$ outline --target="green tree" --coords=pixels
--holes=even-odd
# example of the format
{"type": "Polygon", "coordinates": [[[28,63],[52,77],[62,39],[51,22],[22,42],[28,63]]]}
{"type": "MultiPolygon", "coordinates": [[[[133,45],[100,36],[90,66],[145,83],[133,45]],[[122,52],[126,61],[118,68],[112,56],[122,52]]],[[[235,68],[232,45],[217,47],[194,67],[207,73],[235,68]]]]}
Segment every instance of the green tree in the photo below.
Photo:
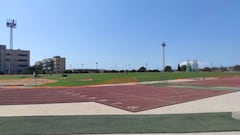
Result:
{"type": "Polygon", "coordinates": [[[146,72],[146,68],[142,66],[142,67],[139,68],[138,72],[146,72]]]}
{"type": "Polygon", "coordinates": [[[168,65],[164,68],[164,72],[172,72],[172,67],[168,65]]]}
{"type": "Polygon", "coordinates": [[[184,71],[185,73],[186,69],[186,65],[182,65],[181,67],[181,71],[184,71]]]}
{"type": "Polygon", "coordinates": [[[35,66],[31,66],[29,67],[25,70],[20,73],[25,74],[33,74],[33,72],[41,74],[45,73],[43,70],[42,66],[40,65],[33,65],[35,66]]]}

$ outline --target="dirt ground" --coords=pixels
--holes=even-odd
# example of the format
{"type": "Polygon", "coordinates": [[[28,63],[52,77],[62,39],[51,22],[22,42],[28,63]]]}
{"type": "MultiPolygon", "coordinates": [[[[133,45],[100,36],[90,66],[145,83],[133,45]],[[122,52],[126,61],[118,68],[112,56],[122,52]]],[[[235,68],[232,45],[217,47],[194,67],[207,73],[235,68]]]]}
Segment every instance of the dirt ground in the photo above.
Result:
{"type": "Polygon", "coordinates": [[[5,87],[3,88],[10,87],[18,87],[16,88],[20,87],[19,88],[28,86],[41,85],[49,83],[53,83],[57,81],[56,80],[52,80],[37,78],[38,79],[32,78],[26,78],[22,79],[12,79],[4,80],[0,80],[0,87],[5,87]]]}

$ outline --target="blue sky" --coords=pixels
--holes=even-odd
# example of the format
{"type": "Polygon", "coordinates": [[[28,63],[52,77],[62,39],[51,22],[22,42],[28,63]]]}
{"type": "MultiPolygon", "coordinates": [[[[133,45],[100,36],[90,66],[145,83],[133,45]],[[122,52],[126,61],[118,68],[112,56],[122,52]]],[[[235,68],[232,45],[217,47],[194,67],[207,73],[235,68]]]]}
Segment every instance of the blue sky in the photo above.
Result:
{"type": "Polygon", "coordinates": [[[166,64],[176,68],[178,63],[188,60],[198,59],[201,66],[228,66],[240,64],[240,1],[238,0],[10,0],[0,0],[0,44],[6,45],[9,49],[9,28],[6,27],[6,19],[11,18],[17,20],[17,27],[14,31],[13,35],[14,41],[14,49],[31,50],[31,65],[44,58],[51,57],[58,55],[66,58],[66,64],[67,68],[81,68],[82,64],[84,68],[95,68],[98,61],[98,68],[113,69],[113,68],[122,69],[133,68],[137,69],[141,66],[147,66],[148,69],[162,69],[162,42],[166,42],[166,64]]]}

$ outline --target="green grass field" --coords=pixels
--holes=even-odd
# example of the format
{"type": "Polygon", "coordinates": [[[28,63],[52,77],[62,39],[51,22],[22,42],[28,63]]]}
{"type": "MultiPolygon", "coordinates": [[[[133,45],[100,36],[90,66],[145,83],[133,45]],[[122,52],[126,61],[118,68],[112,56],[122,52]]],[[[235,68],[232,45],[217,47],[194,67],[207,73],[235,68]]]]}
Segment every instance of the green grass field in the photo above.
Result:
{"type": "Polygon", "coordinates": [[[91,134],[100,134],[123,133],[179,133],[212,132],[235,131],[240,131],[240,120],[236,120],[231,117],[231,113],[201,113],[199,114],[192,114],[160,115],[109,115],[97,116],[99,115],[91,116],[58,116],[18,117],[0,117],[0,128],[1,134],[8,135],[50,135],[91,134]]]}
{"type": "MultiPolygon", "coordinates": [[[[164,80],[168,80],[184,78],[206,77],[225,76],[236,75],[240,75],[240,73],[219,72],[193,72],[189,73],[181,72],[174,72],[170,73],[164,72],[145,72],[141,73],[127,73],[129,74],[123,73],[106,73],[86,74],[70,74],[69,73],[67,77],[62,77],[62,75],[60,74],[54,74],[50,75],[46,74],[45,75],[41,75],[40,74],[41,78],[56,80],[58,81],[55,83],[50,84],[46,84],[46,86],[82,86],[87,85],[104,84],[121,83],[132,82],[155,81],[164,80]]],[[[0,79],[16,79],[29,78],[33,78],[33,76],[31,75],[12,75],[10,76],[6,75],[2,75],[1,74],[0,79]]]]}

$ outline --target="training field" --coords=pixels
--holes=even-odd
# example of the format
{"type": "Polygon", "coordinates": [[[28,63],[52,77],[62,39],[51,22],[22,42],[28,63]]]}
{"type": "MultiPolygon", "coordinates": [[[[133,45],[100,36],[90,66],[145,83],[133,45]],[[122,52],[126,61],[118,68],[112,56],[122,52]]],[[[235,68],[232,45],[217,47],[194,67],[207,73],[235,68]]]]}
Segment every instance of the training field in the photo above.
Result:
{"type": "MultiPolygon", "coordinates": [[[[193,73],[189,74],[177,73],[170,73],[158,74],[152,77],[145,76],[151,73],[142,74],[121,74],[117,77],[111,78],[112,74],[68,75],[67,79],[60,76],[62,75],[42,76],[42,79],[52,79],[51,84],[42,84],[42,86],[33,87],[25,86],[18,87],[6,86],[0,88],[0,124],[0,131],[5,134],[17,135],[20,134],[67,134],[92,133],[96,134],[111,133],[173,133],[196,132],[240,131],[240,120],[233,119],[231,116],[232,111],[240,111],[238,96],[240,91],[240,75],[232,73],[221,73],[217,74],[193,73]],[[145,81],[158,81],[156,83],[145,85],[145,81]],[[205,107],[200,110],[199,106],[206,101],[205,107]],[[63,85],[71,80],[73,81],[71,84],[63,85]],[[81,86],[90,83],[92,86],[81,86]],[[193,77],[193,79],[183,79],[183,78],[193,77]],[[165,114],[160,111],[165,109],[165,114]],[[166,78],[171,79],[166,82],[166,78]],[[230,105],[235,105],[231,109],[230,105]],[[88,113],[84,113],[86,108],[88,113]],[[104,114],[100,114],[103,109],[104,114]],[[211,110],[217,110],[212,113],[211,110]],[[114,83],[122,83],[120,84],[112,84],[114,83]],[[187,114],[180,112],[188,112],[187,114]]],[[[23,79],[18,76],[7,79],[23,79]]]]}

